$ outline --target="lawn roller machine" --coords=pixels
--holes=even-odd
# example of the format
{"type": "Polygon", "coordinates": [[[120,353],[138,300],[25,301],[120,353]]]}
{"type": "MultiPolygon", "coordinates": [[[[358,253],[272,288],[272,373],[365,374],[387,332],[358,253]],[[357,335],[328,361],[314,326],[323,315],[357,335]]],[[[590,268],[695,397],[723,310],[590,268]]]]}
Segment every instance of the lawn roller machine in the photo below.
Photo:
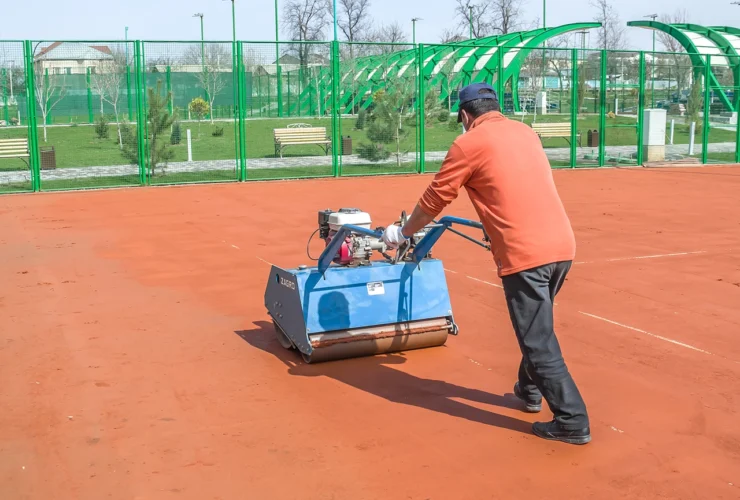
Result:
{"type": "MultiPolygon", "coordinates": [[[[447,216],[425,227],[406,242],[391,256],[381,238],[384,228],[371,229],[371,218],[367,213],[351,208],[337,211],[327,210],[318,212],[318,227],[309,239],[309,244],[317,232],[326,245],[318,259],[312,259],[307,245],[307,256],[318,263],[313,267],[302,265],[290,270],[272,265],[264,297],[267,310],[273,321],[278,339],[284,348],[298,350],[307,364],[445,345],[448,334],[457,335],[458,331],[453,314],[442,262],[431,257],[431,249],[447,229],[489,250],[489,240],[485,232],[481,241],[452,228],[453,223],[483,230],[481,222],[447,216]],[[371,260],[377,252],[382,259],[371,260]]],[[[398,222],[402,226],[407,219],[404,212],[398,222]]]]}

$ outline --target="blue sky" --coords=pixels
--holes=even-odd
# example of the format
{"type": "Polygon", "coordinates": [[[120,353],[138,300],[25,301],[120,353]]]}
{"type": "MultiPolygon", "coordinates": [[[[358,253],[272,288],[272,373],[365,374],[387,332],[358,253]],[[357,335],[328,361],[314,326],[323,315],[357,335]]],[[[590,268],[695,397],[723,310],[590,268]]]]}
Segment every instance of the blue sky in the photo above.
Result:
{"type": "MultiPolygon", "coordinates": [[[[191,17],[196,12],[205,13],[205,38],[213,40],[231,40],[231,2],[227,0],[130,0],[119,2],[102,2],[98,0],[28,0],[24,2],[8,1],[0,9],[0,39],[87,40],[115,40],[124,38],[124,27],[129,26],[129,39],[170,40],[200,39],[199,19],[191,17]]],[[[397,21],[407,28],[410,38],[412,17],[420,17],[424,20],[417,24],[417,41],[436,43],[444,29],[453,27],[454,0],[372,0],[371,12],[375,21],[381,23],[397,21]]],[[[690,19],[694,24],[740,26],[740,6],[732,5],[730,0],[703,0],[699,9],[696,3],[685,0],[615,0],[614,4],[623,22],[640,19],[652,13],[663,14],[682,8],[692,13],[690,19]]],[[[274,0],[236,0],[238,38],[244,40],[274,40],[274,0]]],[[[553,25],[592,20],[596,13],[587,0],[547,0],[547,25],[553,25]]],[[[637,49],[650,49],[652,36],[649,32],[636,28],[627,28],[629,47],[637,49]]],[[[530,0],[524,3],[525,18],[530,21],[541,17],[542,2],[530,0]]]]}

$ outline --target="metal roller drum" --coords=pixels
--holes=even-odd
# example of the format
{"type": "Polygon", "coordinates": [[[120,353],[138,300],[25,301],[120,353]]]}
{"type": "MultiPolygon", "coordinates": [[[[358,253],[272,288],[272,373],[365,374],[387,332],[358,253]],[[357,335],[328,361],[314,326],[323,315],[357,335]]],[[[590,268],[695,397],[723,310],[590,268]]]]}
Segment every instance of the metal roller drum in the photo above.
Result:
{"type": "Polygon", "coordinates": [[[291,270],[272,265],[265,293],[265,306],[274,323],[278,340],[284,348],[298,350],[306,363],[316,363],[442,346],[450,335],[458,334],[452,311],[442,262],[430,257],[430,249],[452,222],[481,229],[480,223],[454,218],[444,218],[413,238],[410,247],[397,252],[395,259],[386,257],[384,244],[379,240],[382,231],[369,229],[369,215],[352,209],[337,214],[329,211],[320,212],[318,231],[327,244],[315,267],[300,266],[291,270]],[[380,252],[386,259],[382,261],[373,261],[369,259],[371,252],[380,252]],[[362,226],[345,223],[349,221],[362,222],[362,226]]]}

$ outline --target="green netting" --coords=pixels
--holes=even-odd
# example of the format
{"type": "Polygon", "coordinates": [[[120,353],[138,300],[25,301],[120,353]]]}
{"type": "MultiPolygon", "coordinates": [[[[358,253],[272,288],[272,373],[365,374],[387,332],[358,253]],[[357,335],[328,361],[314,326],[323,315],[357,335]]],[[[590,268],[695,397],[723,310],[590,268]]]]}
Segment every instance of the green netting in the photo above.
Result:
{"type": "Polygon", "coordinates": [[[136,185],[140,182],[138,166],[129,162],[125,152],[137,149],[136,125],[129,120],[133,112],[130,107],[135,87],[132,77],[135,73],[133,43],[91,43],[74,42],[54,43],[32,42],[33,56],[35,104],[40,164],[40,189],[49,190],[136,185]]]}
{"type": "Polygon", "coordinates": [[[26,74],[24,60],[24,48],[22,42],[0,42],[0,193],[28,191],[32,190],[32,174],[30,166],[31,159],[24,149],[24,145],[29,138],[27,104],[26,74]]]}
{"type": "MultiPolygon", "coordinates": [[[[645,95],[646,104],[652,105],[653,95],[649,90],[653,85],[656,89],[654,99],[656,108],[666,110],[666,148],[665,159],[683,161],[693,158],[700,162],[703,139],[703,121],[702,117],[704,105],[704,58],[696,56],[692,57],[684,53],[656,54],[653,71],[651,62],[646,62],[645,95]],[[654,71],[654,77],[650,74],[654,71]]],[[[651,55],[646,53],[645,57],[649,61],[651,55]]]]}
{"type": "Polygon", "coordinates": [[[235,99],[234,45],[230,42],[181,43],[177,42],[145,42],[142,47],[147,121],[148,152],[145,173],[147,182],[151,184],[202,182],[237,181],[240,173],[238,161],[235,99]],[[156,125],[160,119],[168,124],[160,131],[156,125]]]}
{"type": "Polygon", "coordinates": [[[129,185],[248,180],[339,175],[367,175],[436,171],[462,127],[456,123],[458,90],[472,82],[488,82],[498,90],[504,114],[537,130],[553,168],[631,165],[656,159],[728,162],[737,160],[737,117],[740,63],[736,55],[670,54],[552,48],[548,39],[532,33],[434,45],[302,42],[0,42],[0,139],[28,139],[30,154],[0,159],[0,191],[67,189],[129,185]],[[666,109],[666,147],[657,157],[642,146],[643,110],[652,108],[666,109]],[[558,133],[544,133],[556,126],[558,133]]]}
{"type": "Polygon", "coordinates": [[[740,83],[736,80],[740,74],[740,58],[736,56],[710,56],[711,73],[715,79],[710,82],[709,111],[708,120],[701,125],[708,126],[707,133],[707,147],[706,162],[711,163],[734,163],[736,159],[737,145],[736,141],[737,133],[737,106],[739,97],[740,83]],[[733,106],[727,106],[728,102],[733,106]]]}
{"type": "MultiPolygon", "coordinates": [[[[339,81],[340,91],[338,98],[340,133],[342,140],[340,154],[341,175],[360,175],[416,172],[418,163],[419,137],[418,107],[419,100],[417,55],[411,45],[341,44],[340,49],[339,81]],[[352,151],[347,151],[351,142],[352,151]]],[[[429,109],[437,105],[439,99],[431,99],[429,109]]]]}
{"type": "Polygon", "coordinates": [[[240,88],[244,94],[245,110],[246,180],[259,180],[275,178],[329,176],[333,171],[333,158],[332,133],[333,114],[332,101],[332,58],[331,43],[281,43],[278,48],[274,43],[241,43],[242,67],[245,85],[240,88]]]}

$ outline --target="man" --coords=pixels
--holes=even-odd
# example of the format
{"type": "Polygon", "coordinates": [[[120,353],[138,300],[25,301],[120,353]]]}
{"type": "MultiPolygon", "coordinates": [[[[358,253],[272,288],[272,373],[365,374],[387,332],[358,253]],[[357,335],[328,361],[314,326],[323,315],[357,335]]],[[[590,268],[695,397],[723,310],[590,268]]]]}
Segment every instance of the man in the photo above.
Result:
{"type": "Polygon", "coordinates": [[[533,423],[533,434],[546,439],[558,440],[573,444],[587,444],[591,439],[589,421],[584,401],[565,364],[554,330],[553,301],[564,282],[575,255],[575,237],[553,181],[551,167],[537,135],[527,125],[503,117],[494,88],[486,84],[477,83],[460,90],[458,119],[467,131],[454,141],[440,170],[424,193],[404,227],[392,225],[385,230],[383,239],[390,248],[397,248],[410,236],[431,222],[458,194],[460,188],[464,187],[491,241],[493,254],[503,285],[510,316],[522,354],[517,383],[514,387],[515,396],[524,401],[527,412],[540,412],[543,396],[554,416],[553,421],[533,423]]]}

